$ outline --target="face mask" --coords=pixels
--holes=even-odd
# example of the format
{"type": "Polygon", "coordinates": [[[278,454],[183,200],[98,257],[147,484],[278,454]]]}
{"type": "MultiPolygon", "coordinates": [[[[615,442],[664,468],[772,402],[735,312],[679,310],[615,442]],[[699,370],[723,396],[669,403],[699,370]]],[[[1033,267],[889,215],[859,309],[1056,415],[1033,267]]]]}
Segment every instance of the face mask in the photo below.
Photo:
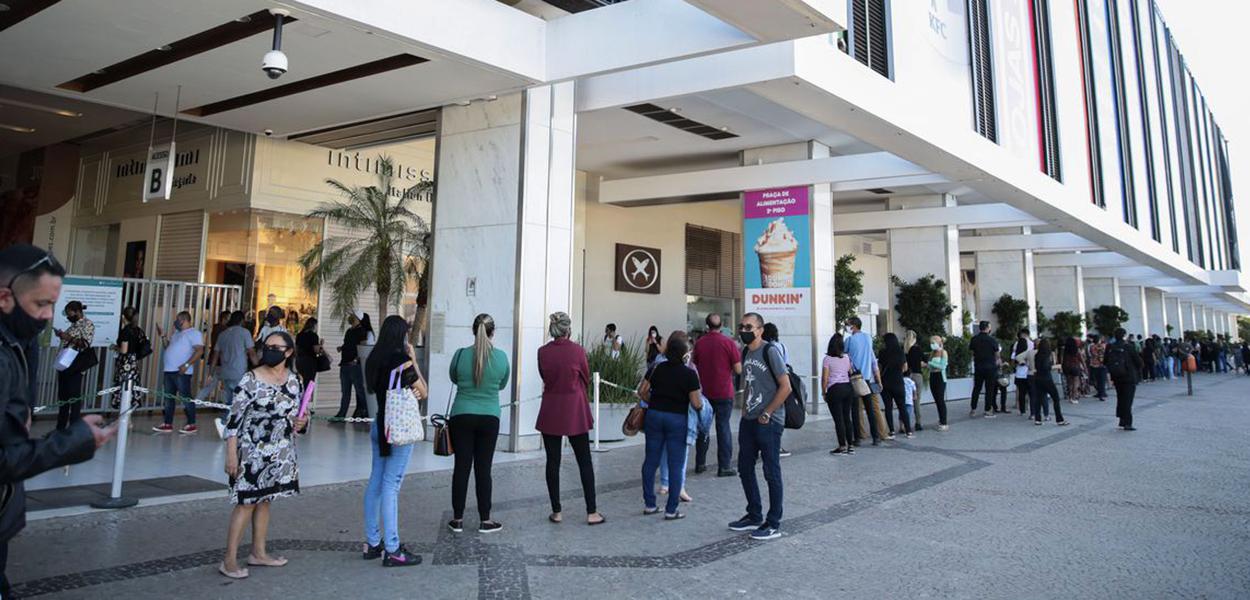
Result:
{"type": "Polygon", "coordinates": [[[270,367],[275,367],[283,363],[286,358],[285,351],[267,348],[263,350],[261,361],[263,365],[270,367]]]}
{"type": "Polygon", "coordinates": [[[756,334],[753,332],[739,332],[739,338],[744,345],[749,345],[754,342],[756,338],[756,334]]]}
{"type": "Polygon", "coordinates": [[[71,323],[76,323],[82,318],[78,315],[73,315],[71,316],[67,316],[67,320],[71,323]]]}
{"type": "Polygon", "coordinates": [[[27,341],[35,337],[47,327],[47,319],[37,319],[29,315],[14,298],[15,304],[13,311],[7,314],[0,314],[0,320],[18,340],[27,341]]]}
{"type": "Polygon", "coordinates": [[[931,343],[930,346],[932,350],[937,350],[939,349],[939,345],[936,343],[931,343]]]}

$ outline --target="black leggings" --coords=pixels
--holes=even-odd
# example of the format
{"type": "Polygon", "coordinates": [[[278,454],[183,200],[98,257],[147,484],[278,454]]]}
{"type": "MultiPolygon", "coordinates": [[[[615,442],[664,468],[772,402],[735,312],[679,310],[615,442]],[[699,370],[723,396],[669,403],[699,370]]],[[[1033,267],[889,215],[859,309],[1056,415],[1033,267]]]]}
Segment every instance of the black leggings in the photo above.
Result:
{"type": "MultiPolygon", "coordinates": [[[[579,435],[567,436],[577,461],[588,515],[597,512],[594,473],[588,432],[579,435]]],[[[562,512],[560,493],[561,435],[542,434],[542,438],[546,454],[546,480],[553,514],[562,512]]]]}
{"type": "Polygon", "coordinates": [[[1017,393],[1017,407],[1020,415],[1025,414],[1026,409],[1030,408],[1029,400],[1031,389],[1031,384],[1029,378],[1020,378],[1016,377],[1015,382],[1017,393]]]}
{"type": "Polygon", "coordinates": [[[891,432],[895,431],[892,406],[896,406],[899,414],[899,432],[904,433],[911,432],[910,421],[907,414],[905,386],[901,378],[896,381],[888,382],[882,386],[881,396],[883,402],[885,417],[891,432]]]}
{"type": "Polygon", "coordinates": [[[930,390],[936,405],[939,417],[939,423],[942,425],[947,425],[947,409],[945,399],[946,383],[940,371],[930,371],[930,390]]]}
{"type": "Polygon", "coordinates": [[[1056,422],[1063,422],[1064,420],[1061,412],[1060,397],[1052,375],[1048,372],[1035,374],[1033,378],[1033,388],[1031,394],[1031,416],[1036,421],[1042,421],[1043,405],[1049,400],[1054,413],[1056,422]]]}
{"type": "Polygon", "coordinates": [[[452,492],[453,513],[456,520],[463,518],[467,496],[469,476],[471,469],[475,477],[478,512],[482,522],[490,521],[492,488],[491,470],[500,424],[499,418],[494,416],[471,414],[462,414],[450,417],[449,424],[454,453],[454,466],[452,492]]]}
{"type": "MultiPolygon", "coordinates": [[[[84,377],[83,372],[66,370],[57,373],[58,387],[57,400],[63,402],[80,397],[82,390],[84,377]]],[[[57,430],[64,430],[80,418],[83,401],[81,401],[61,405],[58,409],[57,430]]]]}
{"type": "Polygon", "coordinates": [[[832,385],[825,393],[825,399],[834,420],[837,442],[839,447],[843,448],[847,447],[853,437],[851,429],[853,425],[852,413],[854,409],[856,397],[852,386],[848,381],[832,385]]]}

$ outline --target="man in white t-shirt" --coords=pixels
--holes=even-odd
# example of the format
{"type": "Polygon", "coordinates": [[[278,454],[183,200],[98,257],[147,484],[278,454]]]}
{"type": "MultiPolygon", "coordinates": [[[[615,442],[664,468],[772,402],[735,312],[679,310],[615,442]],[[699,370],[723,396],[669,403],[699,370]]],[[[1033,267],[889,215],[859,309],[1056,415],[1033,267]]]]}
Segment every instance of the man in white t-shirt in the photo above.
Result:
{"type": "Polygon", "coordinates": [[[166,395],[163,419],[163,423],[152,428],[158,433],[169,433],[173,431],[173,421],[176,408],[174,396],[183,397],[187,423],[179,432],[188,435],[197,433],[195,405],[191,400],[193,397],[190,389],[194,366],[203,355],[204,347],[203,333],[193,327],[192,317],[188,311],[182,311],[176,317],[174,325],[176,330],[171,336],[167,336],[157,328],[157,332],[162,338],[164,345],[163,360],[163,390],[166,395]]]}

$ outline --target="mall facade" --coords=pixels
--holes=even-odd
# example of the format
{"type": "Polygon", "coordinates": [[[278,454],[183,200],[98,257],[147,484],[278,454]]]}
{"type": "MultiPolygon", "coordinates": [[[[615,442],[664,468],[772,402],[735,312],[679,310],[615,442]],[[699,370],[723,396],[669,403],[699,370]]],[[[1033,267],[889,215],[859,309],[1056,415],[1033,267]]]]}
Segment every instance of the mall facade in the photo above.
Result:
{"type": "MultiPolygon", "coordinates": [[[[7,3],[0,24],[0,192],[4,198],[4,243],[22,239],[53,248],[75,275],[232,286],[232,304],[251,311],[275,304],[320,320],[325,348],[339,346],[344,325],[328,287],[308,289],[298,258],[323,239],[350,244],[361,233],[308,213],[343,196],[327,179],[402,195],[434,182],[411,206],[430,233],[416,258],[418,275],[386,310],[413,320],[436,402],[448,397],[447,369],[453,350],[470,343],[473,315],[490,312],[499,324],[494,340],[514,361],[503,425],[512,449],[538,447],[533,427],[541,388],[534,353],[546,340],[547,314],[568,311],[586,343],[597,343],[607,322],[635,340],[649,329],[699,331],[706,313],[761,312],[779,326],[796,373],[811,374],[834,331],[834,262],[849,253],[864,276],[859,312],[872,332],[898,331],[895,285],[931,275],[946,283],[953,309],[946,331],[963,332],[966,319],[995,321],[991,307],[1004,293],[1027,302],[1034,331],[1041,311],[1083,314],[1102,304],[1124,308],[1130,333],[1169,335],[1195,329],[1237,337],[1236,316],[1250,312],[1250,283],[1241,271],[1229,146],[1158,9],[1150,0],[940,0],[459,0],[452,2],[317,0],[174,2],[55,0],[7,3]],[[148,197],[149,152],[173,141],[168,197],[148,197]],[[272,80],[259,68],[279,19],[289,71],[272,80]]],[[[320,405],[337,404],[337,377],[327,377],[318,392],[320,405]]],[[[366,293],[355,305],[377,316],[379,302],[366,293]]]]}

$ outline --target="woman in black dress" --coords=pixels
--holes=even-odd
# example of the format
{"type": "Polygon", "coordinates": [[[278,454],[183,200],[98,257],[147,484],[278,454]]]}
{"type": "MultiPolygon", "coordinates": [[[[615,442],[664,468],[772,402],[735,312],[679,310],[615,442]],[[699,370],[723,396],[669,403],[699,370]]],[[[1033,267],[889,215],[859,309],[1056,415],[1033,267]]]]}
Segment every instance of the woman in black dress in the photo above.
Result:
{"type": "Polygon", "coordinates": [[[295,340],[296,351],[295,366],[304,387],[315,381],[317,370],[318,355],[322,353],[321,341],[316,331],[318,321],[314,318],[308,318],[295,340]]]}
{"type": "MultiPolygon", "coordinates": [[[[137,324],[137,310],[131,306],[123,308],[121,315],[122,326],[116,341],[116,353],[114,376],[114,386],[121,387],[127,382],[133,383],[137,381],[138,375],[138,361],[152,352],[151,346],[144,331],[137,324]]],[[[134,390],[132,394],[132,405],[143,402],[142,392],[134,390]]],[[[121,390],[114,395],[113,408],[120,408],[121,390]]]]}

